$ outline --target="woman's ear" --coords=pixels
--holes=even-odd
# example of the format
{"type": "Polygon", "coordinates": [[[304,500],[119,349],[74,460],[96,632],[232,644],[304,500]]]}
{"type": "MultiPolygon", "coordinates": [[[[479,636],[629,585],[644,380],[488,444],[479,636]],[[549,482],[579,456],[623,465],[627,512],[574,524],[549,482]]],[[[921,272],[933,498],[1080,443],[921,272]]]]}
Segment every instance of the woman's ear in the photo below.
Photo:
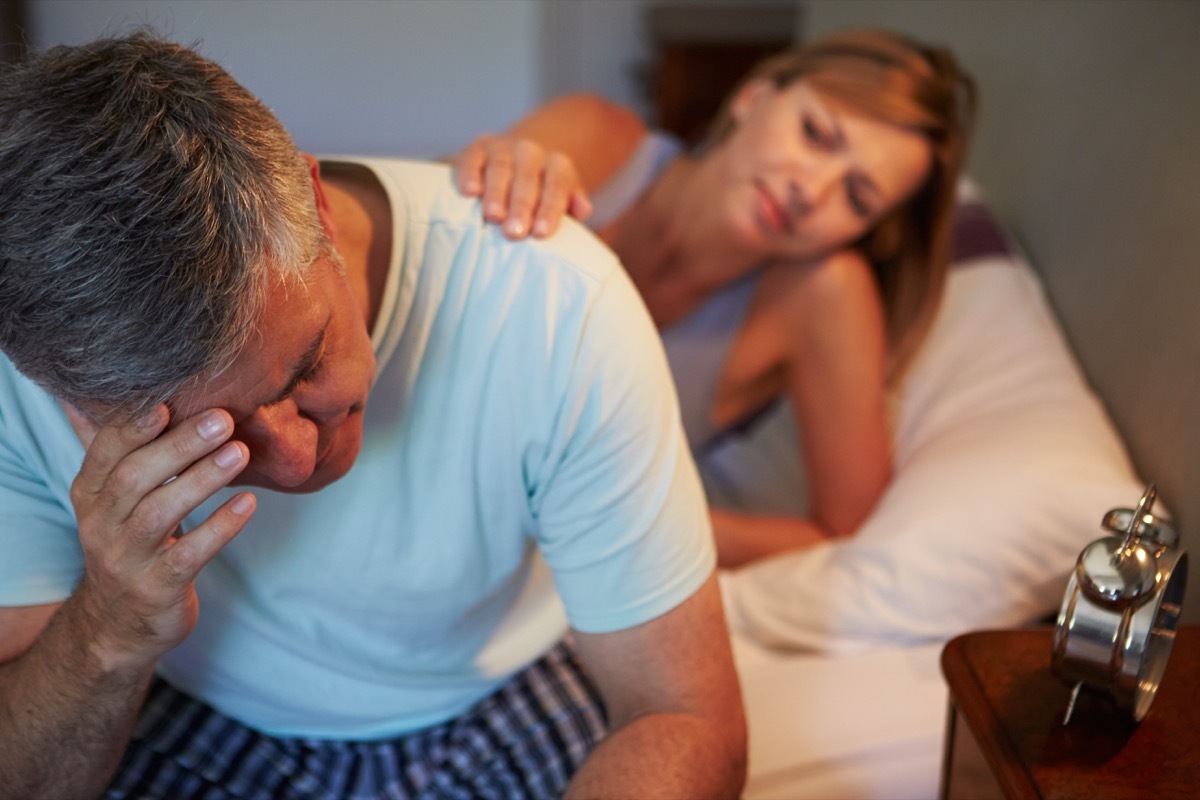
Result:
{"type": "Polygon", "coordinates": [[[774,90],[774,86],[770,80],[764,77],[759,77],[746,82],[737,90],[730,105],[730,114],[734,121],[740,123],[758,101],[774,90]]]}

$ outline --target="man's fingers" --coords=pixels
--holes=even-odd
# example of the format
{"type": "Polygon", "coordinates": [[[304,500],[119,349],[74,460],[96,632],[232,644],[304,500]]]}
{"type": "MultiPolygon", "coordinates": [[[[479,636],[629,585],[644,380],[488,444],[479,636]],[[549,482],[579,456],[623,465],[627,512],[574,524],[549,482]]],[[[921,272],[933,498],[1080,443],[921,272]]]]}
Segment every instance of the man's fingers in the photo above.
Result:
{"type": "Polygon", "coordinates": [[[193,464],[215,450],[233,433],[233,422],[227,411],[211,409],[182,422],[175,428],[160,435],[153,434],[165,424],[160,418],[151,427],[128,425],[102,430],[93,442],[83,467],[72,488],[72,497],[81,529],[106,531],[119,528],[149,495],[169,480],[180,475],[193,464]]]}
{"type": "Polygon", "coordinates": [[[129,512],[148,494],[185,471],[194,463],[213,451],[233,433],[233,423],[229,413],[221,409],[211,409],[187,420],[126,456],[113,469],[101,493],[108,496],[115,510],[129,512]]]}
{"type": "Polygon", "coordinates": [[[173,542],[160,559],[158,569],[165,584],[177,588],[188,585],[206,564],[245,527],[256,508],[256,497],[248,492],[241,492],[219,508],[202,523],[173,542]]]}
{"type": "Polygon", "coordinates": [[[141,417],[130,419],[120,424],[103,426],[95,431],[86,450],[84,460],[72,490],[87,495],[97,495],[103,488],[115,466],[130,453],[154,440],[167,425],[169,418],[165,405],[160,405],[141,417]]]}
{"type": "Polygon", "coordinates": [[[193,583],[201,569],[244,528],[257,506],[254,495],[241,491],[192,530],[165,543],[148,560],[117,563],[119,570],[95,572],[89,569],[84,582],[86,596],[92,599],[100,626],[96,637],[106,655],[99,656],[111,663],[137,663],[156,658],[165,650],[178,644],[195,625],[196,599],[193,583]]]}
{"type": "Polygon", "coordinates": [[[157,488],[138,503],[131,513],[126,524],[129,535],[127,547],[142,557],[148,557],[178,526],[186,516],[224,487],[245,467],[249,459],[248,449],[245,444],[236,441],[228,443],[191,466],[174,480],[157,488]]]}

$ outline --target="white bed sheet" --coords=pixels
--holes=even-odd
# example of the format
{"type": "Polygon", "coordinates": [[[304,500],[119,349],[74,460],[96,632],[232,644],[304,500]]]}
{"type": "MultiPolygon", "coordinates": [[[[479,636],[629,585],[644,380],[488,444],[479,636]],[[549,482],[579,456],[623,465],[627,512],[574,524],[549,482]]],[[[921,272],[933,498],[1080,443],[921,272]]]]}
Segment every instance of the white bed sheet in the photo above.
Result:
{"type": "Polygon", "coordinates": [[[931,800],[937,796],[942,756],[948,694],[940,669],[941,642],[848,655],[773,652],[743,637],[734,637],[734,648],[749,724],[749,773],[744,800],[931,800]]]}

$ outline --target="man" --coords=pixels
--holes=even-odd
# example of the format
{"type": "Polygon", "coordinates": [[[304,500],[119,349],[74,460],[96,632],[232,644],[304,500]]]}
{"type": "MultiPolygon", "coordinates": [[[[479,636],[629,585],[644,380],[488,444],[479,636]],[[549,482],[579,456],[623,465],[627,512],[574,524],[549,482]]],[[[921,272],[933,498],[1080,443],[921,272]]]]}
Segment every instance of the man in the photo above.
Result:
{"type": "Polygon", "coordinates": [[[212,62],[142,32],[77,48],[58,48],[5,71],[0,89],[0,441],[0,797],[533,797],[567,795],[638,797],[735,796],[743,780],[746,733],[716,586],[705,510],[654,329],[613,255],[576,227],[540,244],[514,244],[480,222],[478,205],[457,196],[445,167],[387,160],[305,161],[271,113],[212,62]]]}

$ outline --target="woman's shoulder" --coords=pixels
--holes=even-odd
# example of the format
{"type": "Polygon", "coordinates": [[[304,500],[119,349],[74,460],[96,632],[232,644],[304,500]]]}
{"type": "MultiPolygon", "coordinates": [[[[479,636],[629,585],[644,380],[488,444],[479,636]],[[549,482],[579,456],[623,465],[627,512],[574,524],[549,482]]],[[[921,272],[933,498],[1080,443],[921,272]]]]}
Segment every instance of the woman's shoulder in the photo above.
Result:
{"type": "Polygon", "coordinates": [[[819,259],[807,262],[775,262],[763,267],[762,290],[786,303],[807,303],[818,307],[866,301],[881,302],[871,264],[863,254],[854,248],[844,248],[819,259]]]}
{"type": "Polygon", "coordinates": [[[882,298],[870,264],[858,251],[850,249],[837,252],[818,261],[802,263],[774,263],[764,268],[758,292],[763,322],[790,344],[786,349],[796,355],[811,351],[813,345],[834,351],[857,350],[870,344],[873,350],[884,337],[885,315],[882,298]]]}
{"type": "Polygon", "coordinates": [[[610,138],[634,147],[646,130],[646,125],[636,112],[599,94],[588,92],[574,92],[562,95],[548,102],[543,108],[558,113],[571,122],[574,127],[594,135],[610,138]]]}

